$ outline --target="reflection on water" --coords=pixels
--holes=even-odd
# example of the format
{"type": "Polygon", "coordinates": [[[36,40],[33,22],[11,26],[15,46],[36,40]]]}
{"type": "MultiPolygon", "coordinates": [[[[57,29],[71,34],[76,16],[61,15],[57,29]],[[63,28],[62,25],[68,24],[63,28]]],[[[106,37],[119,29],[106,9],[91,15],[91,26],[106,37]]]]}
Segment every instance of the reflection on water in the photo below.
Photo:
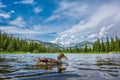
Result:
{"type": "Polygon", "coordinates": [[[48,65],[49,66],[43,66],[35,65],[33,66],[39,69],[46,70],[51,70],[51,69],[56,67],[57,69],[58,74],[59,73],[63,73],[61,72],[67,69],[64,67],[63,68],[63,64],[59,64],[61,65],[52,66],[48,65]]]}
{"type": "Polygon", "coordinates": [[[56,66],[32,66],[38,61],[38,57],[47,57],[56,59],[57,55],[58,54],[0,54],[0,80],[8,79],[15,80],[120,80],[120,54],[66,54],[66,56],[70,59],[66,60],[63,59],[63,62],[67,63],[69,65],[64,64],[56,66]]]}

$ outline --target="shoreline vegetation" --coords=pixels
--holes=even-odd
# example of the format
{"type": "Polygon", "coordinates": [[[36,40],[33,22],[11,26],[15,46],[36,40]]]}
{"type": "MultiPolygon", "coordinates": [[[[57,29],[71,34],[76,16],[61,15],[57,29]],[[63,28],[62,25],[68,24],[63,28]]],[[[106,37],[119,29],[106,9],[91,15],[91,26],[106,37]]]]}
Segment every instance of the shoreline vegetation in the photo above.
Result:
{"type": "Polygon", "coordinates": [[[35,54],[40,53],[62,53],[60,52],[67,54],[65,53],[70,54],[74,53],[77,54],[87,53],[90,54],[96,54],[103,53],[101,54],[108,53],[112,54],[115,53],[120,53],[120,40],[117,36],[114,38],[110,38],[110,40],[107,36],[106,39],[107,40],[102,40],[98,39],[94,42],[93,43],[92,47],[89,47],[86,43],[85,46],[83,48],[79,48],[78,49],[77,44],[75,48],[57,48],[47,47],[36,42],[32,41],[30,42],[25,39],[19,39],[19,37],[16,37],[18,38],[9,35],[5,33],[2,33],[0,30],[0,55],[1,53],[6,54],[11,53],[16,54],[14,53],[19,54],[19,53],[21,54],[23,53],[24,54],[37,53],[35,54]]]}
{"type": "Polygon", "coordinates": [[[68,54],[120,54],[120,52],[107,52],[109,53],[103,52],[94,52],[82,53],[73,53],[61,52],[57,52],[55,53],[51,52],[47,53],[49,52],[41,53],[36,53],[24,52],[0,52],[0,54],[57,54],[61,53],[68,54]]]}
{"type": "Polygon", "coordinates": [[[89,52],[85,53],[87,52],[79,53],[75,53],[63,52],[54,52],[56,53],[50,52],[45,52],[41,53],[35,52],[37,53],[32,52],[34,53],[26,52],[0,52],[0,54],[57,54],[61,53],[68,54],[120,54],[120,52],[107,52],[109,53],[103,52],[89,52]]]}

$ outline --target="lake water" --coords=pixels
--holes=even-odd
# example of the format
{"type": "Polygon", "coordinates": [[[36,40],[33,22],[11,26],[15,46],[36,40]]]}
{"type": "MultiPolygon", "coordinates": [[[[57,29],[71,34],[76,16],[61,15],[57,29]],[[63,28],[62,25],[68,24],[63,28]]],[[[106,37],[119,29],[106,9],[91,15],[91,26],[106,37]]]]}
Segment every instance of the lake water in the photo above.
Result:
{"type": "Polygon", "coordinates": [[[70,59],[63,59],[64,64],[59,67],[60,66],[48,67],[32,66],[38,62],[38,57],[47,57],[56,59],[57,55],[58,54],[0,54],[0,80],[120,80],[120,54],[64,54],[70,59]]]}

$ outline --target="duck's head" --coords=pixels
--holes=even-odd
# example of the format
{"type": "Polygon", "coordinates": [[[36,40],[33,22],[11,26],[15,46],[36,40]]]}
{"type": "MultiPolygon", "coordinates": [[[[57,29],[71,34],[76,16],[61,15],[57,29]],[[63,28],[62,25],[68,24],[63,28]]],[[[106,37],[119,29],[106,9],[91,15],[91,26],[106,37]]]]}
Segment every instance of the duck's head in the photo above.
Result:
{"type": "Polygon", "coordinates": [[[58,55],[58,59],[59,59],[63,58],[68,59],[63,53],[62,53],[58,55]]]}

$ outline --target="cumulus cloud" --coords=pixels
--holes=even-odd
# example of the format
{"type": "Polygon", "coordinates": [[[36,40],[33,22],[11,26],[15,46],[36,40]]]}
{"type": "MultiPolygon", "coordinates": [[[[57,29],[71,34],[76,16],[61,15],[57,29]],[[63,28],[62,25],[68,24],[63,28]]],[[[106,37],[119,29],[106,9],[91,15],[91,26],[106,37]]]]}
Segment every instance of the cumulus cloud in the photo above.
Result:
{"type": "Polygon", "coordinates": [[[37,14],[41,12],[43,10],[41,8],[37,7],[35,7],[33,11],[33,12],[37,14]]]}
{"type": "Polygon", "coordinates": [[[34,0],[24,0],[20,2],[23,4],[33,4],[34,2],[34,0]]]}
{"type": "Polygon", "coordinates": [[[114,25],[115,24],[110,24],[112,25],[102,27],[99,32],[100,33],[95,33],[88,36],[88,38],[92,38],[93,39],[98,38],[102,38],[107,37],[108,33],[109,35],[109,31],[114,25]]]}
{"type": "Polygon", "coordinates": [[[19,2],[14,2],[14,4],[34,4],[35,3],[34,0],[23,0],[19,2]]]}
{"type": "MultiPolygon", "coordinates": [[[[113,33],[110,33],[108,34],[108,30],[111,28],[112,28],[113,24],[116,26],[118,26],[115,24],[119,24],[118,21],[120,21],[120,19],[116,18],[119,17],[120,13],[119,12],[119,4],[117,3],[110,3],[108,4],[104,4],[99,7],[94,11],[93,12],[90,16],[90,17],[87,18],[87,20],[82,20],[82,23],[80,19],[80,22],[74,25],[73,26],[73,27],[64,31],[60,33],[58,37],[56,38],[55,42],[59,42],[63,44],[74,42],[79,42],[83,40],[89,40],[89,38],[94,37],[98,37],[100,38],[106,36],[107,33],[108,35],[113,33]],[[100,31],[99,33],[97,32],[100,31]]],[[[116,28],[120,27],[119,26],[117,27],[116,28]]]]}
{"type": "Polygon", "coordinates": [[[0,17],[6,19],[10,18],[11,17],[11,13],[12,14],[16,11],[12,10],[9,12],[5,12],[1,10],[0,13],[0,17]]]}
{"type": "Polygon", "coordinates": [[[11,9],[10,14],[15,13],[15,12],[16,11],[12,10],[11,9]]]}
{"type": "Polygon", "coordinates": [[[10,18],[10,14],[8,13],[0,13],[0,17],[5,18],[5,19],[10,18]]]}
{"type": "MultiPolygon", "coordinates": [[[[2,18],[7,19],[11,17],[11,13],[12,14],[16,11],[12,10],[9,12],[5,12],[1,10],[0,11],[0,18],[2,18]]],[[[1,7],[2,7],[1,3],[0,6],[1,7]]]]}
{"type": "Polygon", "coordinates": [[[114,24],[112,24],[110,25],[106,27],[107,26],[102,27],[98,35],[99,38],[104,37],[108,34],[108,30],[114,26],[114,24]]]}
{"type": "Polygon", "coordinates": [[[10,25],[21,27],[25,27],[26,24],[23,18],[19,16],[20,17],[18,17],[14,20],[9,22],[10,25]]]}
{"type": "Polygon", "coordinates": [[[5,8],[7,6],[5,5],[4,5],[1,1],[0,4],[0,8],[5,8]]]}

